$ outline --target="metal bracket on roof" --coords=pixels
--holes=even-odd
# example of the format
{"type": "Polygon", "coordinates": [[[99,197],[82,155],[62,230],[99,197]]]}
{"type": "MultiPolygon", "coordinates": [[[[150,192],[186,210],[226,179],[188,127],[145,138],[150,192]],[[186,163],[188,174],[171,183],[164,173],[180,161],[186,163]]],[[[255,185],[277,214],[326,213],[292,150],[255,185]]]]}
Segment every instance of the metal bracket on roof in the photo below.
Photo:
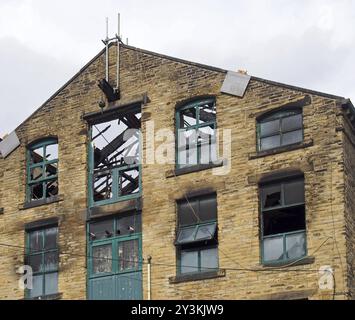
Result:
{"type": "Polygon", "coordinates": [[[4,158],[5,158],[10,154],[19,146],[20,146],[20,142],[18,137],[15,131],[13,131],[13,132],[6,136],[0,143],[0,155],[4,158]]]}
{"type": "Polygon", "coordinates": [[[243,97],[252,76],[238,72],[228,71],[221,89],[221,92],[224,93],[239,97],[243,97]]]}

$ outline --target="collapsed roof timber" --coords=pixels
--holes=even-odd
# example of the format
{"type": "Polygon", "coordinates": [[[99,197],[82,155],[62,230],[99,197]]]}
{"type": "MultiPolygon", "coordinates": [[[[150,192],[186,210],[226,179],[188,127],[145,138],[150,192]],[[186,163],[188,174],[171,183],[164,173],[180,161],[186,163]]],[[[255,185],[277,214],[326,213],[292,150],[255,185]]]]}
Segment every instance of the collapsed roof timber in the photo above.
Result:
{"type": "Polygon", "coordinates": [[[116,182],[113,179],[114,172],[118,172],[118,188],[119,196],[125,196],[139,192],[139,172],[140,150],[140,142],[141,112],[131,112],[108,121],[94,124],[91,127],[91,140],[94,158],[94,164],[93,169],[94,173],[93,184],[94,202],[105,200],[112,199],[113,195],[113,186],[116,182]]]}

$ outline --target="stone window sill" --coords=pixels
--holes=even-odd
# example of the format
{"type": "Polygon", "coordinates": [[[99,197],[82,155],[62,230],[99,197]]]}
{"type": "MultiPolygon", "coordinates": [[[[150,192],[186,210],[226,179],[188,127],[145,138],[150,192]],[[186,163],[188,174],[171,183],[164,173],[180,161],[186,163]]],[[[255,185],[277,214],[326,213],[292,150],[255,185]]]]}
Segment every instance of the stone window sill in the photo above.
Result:
{"type": "Polygon", "coordinates": [[[256,270],[267,270],[268,268],[272,269],[273,268],[284,267],[288,266],[291,267],[305,265],[313,264],[315,261],[315,257],[311,256],[307,256],[303,258],[298,260],[292,261],[281,262],[271,263],[265,263],[256,267],[256,270]]]}
{"type": "Polygon", "coordinates": [[[20,205],[19,208],[20,210],[24,210],[28,209],[42,206],[47,205],[54,203],[60,202],[64,200],[64,196],[62,195],[52,197],[43,199],[30,202],[26,202],[20,205]]]}
{"type": "Polygon", "coordinates": [[[310,147],[314,145],[313,139],[310,139],[310,140],[295,144],[281,147],[273,149],[263,151],[259,151],[255,153],[250,153],[249,156],[249,160],[251,160],[260,158],[268,156],[291,151],[310,147]]]}
{"type": "Polygon", "coordinates": [[[37,300],[59,300],[61,299],[63,294],[61,293],[58,293],[54,294],[48,295],[32,298],[26,298],[23,300],[34,300],[32,301],[37,300]]]}
{"type": "Polygon", "coordinates": [[[227,164],[227,160],[225,159],[221,159],[223,160],[218,160],[217,162],[208,164],[200,164],[188,167],[176,169],[174,170],[170,170],[166,172],[166,178],[170,178],[187,174],[201,171],[216,168],[221,167],[227,164]]]}
{"type": "Polygon", "coordinates": [[[170,277],[169,279],[169,283],[172,284],[184,283],[185,282],[199,281],[212,279],[224,277],[226,276],[226,270],[224,269],[220,269],[216,271],[211,271],[193,274],[183,275],[179,275],[174,277],[170,277]]]}

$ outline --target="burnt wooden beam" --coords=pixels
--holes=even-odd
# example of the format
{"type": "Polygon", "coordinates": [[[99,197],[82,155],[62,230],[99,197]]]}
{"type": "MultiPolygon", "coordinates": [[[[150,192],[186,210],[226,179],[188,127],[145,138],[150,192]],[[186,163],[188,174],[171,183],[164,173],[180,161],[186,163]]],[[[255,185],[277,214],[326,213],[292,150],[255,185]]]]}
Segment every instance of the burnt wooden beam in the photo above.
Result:
{"type": "Polygon", "coordinates": [[[116,101],[120,99],[120,95],[119,91],[117,91],[105,80],[107,79],[103,79],[99,81],[98,85],[105,95],[108,101],[108,102],[112,102],[116,101]]]}

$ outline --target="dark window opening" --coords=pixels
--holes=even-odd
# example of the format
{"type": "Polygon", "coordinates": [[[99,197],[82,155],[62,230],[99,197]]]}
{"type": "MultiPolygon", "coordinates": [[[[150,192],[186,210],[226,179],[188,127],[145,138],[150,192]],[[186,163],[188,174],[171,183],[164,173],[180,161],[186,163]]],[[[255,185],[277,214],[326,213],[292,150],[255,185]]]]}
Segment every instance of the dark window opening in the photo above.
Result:
{"type": "Polygon", "coordinates": [[[303,178],[297,178],[277,183],[261,186],[261,212],[262,234],[262,257],[264,263],[285,261],[300,258],[306,255],[306,224],[305,209],[304,182],[303,178]]]}

